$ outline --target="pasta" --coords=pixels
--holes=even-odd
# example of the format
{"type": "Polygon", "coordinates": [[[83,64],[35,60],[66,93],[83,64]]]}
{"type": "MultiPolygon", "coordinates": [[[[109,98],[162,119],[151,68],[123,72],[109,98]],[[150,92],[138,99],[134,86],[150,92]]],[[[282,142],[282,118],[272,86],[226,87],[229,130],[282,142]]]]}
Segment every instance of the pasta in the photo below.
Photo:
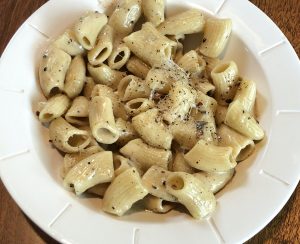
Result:
{"type": "Polygon", "coordinates": [[[102,210],[110,214],[123,216],[137,205],[153,212],[163,214],[180,205],[185,206],[191,216],[197,219],[208,218],[215,210],[216,204],[215,194],[228,184],[234,175],[237,163],[246,159],[254,152],[256,143],[264,138],[264,131],[256,119],[255,103],[256,99],[256,85],[254,81],[242,78],[237,64],[232,60],[222,60],[221,56],[225,49],[231,33],[232,24],[230,19],[219,19],[208,17],[200,10],[192,9],[179,13],[165,19],[165,0],[120,0],[116,5],[116,9],[108,16],[103,13],[89,11],[54,40],[43,54],[39,69],[39,83],[46,100],[39,103],[36,114],[40,122],[49,129],[49,140],[63,157],[61,175],[65,189],[85,198],[94,197],[102,197],[102,210]],[[195,32],[202,40],[198,47],[191,49],[189,45],[190,39],[195,32]],[[139,20],[143,12],[146,23],[139,20]]]}

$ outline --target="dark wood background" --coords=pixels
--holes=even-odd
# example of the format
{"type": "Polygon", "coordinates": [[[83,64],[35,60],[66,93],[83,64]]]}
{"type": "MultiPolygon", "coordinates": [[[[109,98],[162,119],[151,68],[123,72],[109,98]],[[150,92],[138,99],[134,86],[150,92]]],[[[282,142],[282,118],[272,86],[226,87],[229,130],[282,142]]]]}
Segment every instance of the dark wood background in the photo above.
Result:
{"type": "MultiPolygon", "coordinates": [[[[42,231],[25,216],[12,199],[0,180],[0,244],[20,243],[27,244],[56,243],[55,241],[42,231]]],[[[300,184],[286,205],[273,221],[265,228],[250,240],[246,244],[259,243],[300,243],[300,184]]],[[[300,57],[300,0],[252,0],[253,3],[262,10],[277,24],[287,37],[300,57]]],[[[14,33],[23,22],[40,6],[46,2],[46,0],[0,0],[0,55],[14,33]]]]}

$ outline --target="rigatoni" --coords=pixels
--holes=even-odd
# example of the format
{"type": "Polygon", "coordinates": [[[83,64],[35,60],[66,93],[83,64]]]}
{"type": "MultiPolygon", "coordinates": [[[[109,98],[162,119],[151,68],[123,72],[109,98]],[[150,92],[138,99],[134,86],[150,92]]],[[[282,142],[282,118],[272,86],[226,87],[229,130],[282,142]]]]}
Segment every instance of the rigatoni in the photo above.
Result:
{"type": "Polygon", "coordinates": [[[79,125],[85,125],[89,124],[88,118],[89,114],[89,101],[86,97],[82,96],[79,96],[74,99],[70,108],[67,112],[65,118],[69,123],[79,125]]]}
{"type": "Polygon", "coordinates": [[[143,12],[147,20],[147,21],[151,22],[154,26],[157,26],[164,21],[164,15],[165,5],[165,1],[163,0],[146,0],[142,1],[142,6],[143,12]]]}
{"type": "Polygon", "coordinates": [[[89,109],[89,120],[92,133],[96,140],[101,143],[107,144],[111,144],[117,141],[119,136],[119,132],[115,124],[115,121],[113,113],[112,103],[110,98],[102,96],[97,96],[92,98],[89,109]]]}
{"type": "Polygon", "coordinates": [[[67,72],[66,77],[64,88],[64,92],[71,98],[78,96],[81,92],[83,88],[86,76],[86,68],[84,60],[82,56],[78,55],[74,57],[67,72]]]}
{"type": "Polygon", "coordinates": [[[143,79],[145,79],[150,69],[150,67],[141,60],[138,58],[134,56],[131,56],[126,65],[126,68],[134,75],[143,79]]]}
{"type": "Polygon", "coordinates": [[[134,54],[148,64],[152,66],[160,65],[167,60],[170,60],[173,51],[176,46],[176,42],[172,41],[159,33],[151,23],[147,22],[148,23],[143,24],[142,29],[139,31],[135,32],[128,36],[123,39],[126,44],[134,54]],[[146,48],[144,47],[151,46],[151,48],[146,48]]]}
{"type": "Polygon", "coordinates": [[[204,172],[204,171],[193,174],[194,177],[201,181],[206,188],[207,189],[214,193],[216,193],[222,189],[232,178],[234,176],[235,170],[233,169],[231,169],[227,171],[215,172],[204,172]]]}
{"type": "Polygon", "coordinates": [[[158,26],[158,30],[164,35],[169,35],[188,34],[197,33],[202,31],[204,27],[205,21],[204,15],[201,11],[194,9],[192,9],[167,18],[165,21],[158,26]]]}
{"type": "Polygon", "coordinates": [[[71,56],[65,52],[60,49],[54,47],[50,47],[43,55],[43,57],[39,67],[39,79],[41,88],[45,96],[48,97],[62,92],[64,87],[64,82],[66,74],[71,62],[71,56]]]}
{"type": "Polygon", "coordinates": [[[96,12],[88,12],[86,15],[81,17],[74,26],[74,33],[76,37],[79,42],[85,49],[90,50],[94,48],[97,38],[98,35],[102,28],[104,27],[108,20],[106,15],[102,13],[96,12]]]}
{"type": "Polygon", "coordinates": [[[223,19],[209,18],[208,20],[207,18],[204,28],[204,34],[202,42],[199,49],[202,54],[209,57],[215,58],[219,56],[223,51],[225,48],[231,34],[232,22],[230,19],[223,19]]]}
{"type": "Polygon", "coordinates": [[[96,83],[98,83],[106,85],[115,89],[118,85],[120,80],[124,77],[127,75],[125,74],[127,73],[116,70],[111,69],[110,67],[104,64],[103,64],[99,66],[93,66],[89,64],[87,66],[90,74],[96,83]]]}
{"type": "Polygon", "coordinates": [[[68,29],[53,42],[53,45],[58,48],[64,51],[70,55],[72,56],[81,55],[85,53],[85,51],[83,47],[82,47],[80,43],[78,43],[74,34],[73,30],[69,29],[68,29]]]}
{"type": "Polygon", "coordinates": [[[222,105],[228,105],[233,99],[239,85],[238,74],[238,69],[236,64],[232,61],[224,63],[219,63],[219,64],[215,66],[211,73],[211,77],[215,86],[216,90],[215,91],[215,97],[219,104],[222,105]]]}
{"type": "Polygon", "coordinates": [[[205,185],[202,182],[192,175],[187,173],[181,172],[172,172],[166,181],[166,189],[168,193],[176,197],[180,203],[184,205],[189,211],[192,216],[197,219],[205,218],[210,216],[215,209],[216,205],[216,200],[212,192],[206,189],[205,185]]]}
{"type": "Polygon", "coordinates": [[[219,171],[225,171],[234,168],[237,164],[232,154],[233,151],[231,147],[226,147],[216,146],[212,144],[209,144],[203,140],[199,140],[195,146],[187,153],[184,156],[185,160],[194,168],[201,170],[210,172],[219,171]]]}
{"type": "Polygon", "coordinates": [[[87,56],[88,58],[89,63],[93,65],[98,65],[104,62],[110,55],[112,51],[113,47],[113,29],[111,26],[107,25],[105,26],[104,26],[99,35],[97,39],[97,43],[93,49],[89,51],[87,56]]]}
{"type": "Polygon", "coordinates": [[[149,109],[153,108],[155,105],[153,101],[145,98],[135,98],[137,99],[133,99],[127,102],[124,107],[129,116],[134,116],[138,114],[146,111],[149,109]]]}
{"type": "Polygon", "coordinates": [[[142,184],[139,174],[135,168],[130,168],[125,171],[116,177],[113,181],[109,186],[104,195],[103,202],[103,211],[120,216],[124,215],[131,207],[135,202],[144,198],[148,193],[148,192],[142,184]]]}
{"type": "Polygon", "coordinates": [[[141,166],[143,170],[147,170],[149,168],[154,165],[157,165],[165,169],[168,169],[169,162],[171,161],[172,157],[172,152],[169,150],[155,148],[150,146],[146,144],[140,139],[136,139],[129,142],[123,147],[119,151],[128,158],[135,162],[138,162],[141,166]]]}
{"type": "Polygon", "coordinates": [[[110,67],[110,68],[119,70],[120,69],[126,64],[130,57],[130,49],[123,43],[121,43],[114,48],[111,54],[108,59],[108,64],[110,67]]]}
{"type": "Polygon", "coordinates": [[[115,31],[115,32],[122,36],[125,36],[132,32],[133,29],[136,22],[137,22],[141,15],[142,10],[141,9],[141,0],[121,0],[109,19],[109,25],[113,27],[115,31]]]}
{"type": "Polygon", "coordinates": [[[231,103],[228,108],[224,123],[230,127],[234,129],[243,135],[253,140],[259,140],[263,139],[264,135],[264,131],[252,115],[244,110],[243,105],[239,100],[236,100],[231,103]]]}
{"type": "Polygon", "coordinates": [[[42,123],[46,123],[52,121],[52,120],[61,116],[66,112],[70,105],[70,100],[67,96],[62,94],[59,94],[52,97],[44,104],[42,109],[39,112],[39,119],[42,123]]]}
{"type": "Polygon", "coordinates": [[[149,88],[144,81],[139,78],[132,75],[131,75],[124,77],[120,82],[118,86],[118,94],[122,101],[126,101],[131,100],[137,98],[148,98],[150,94],[150,90],[149,88]]]}
{"type": "Polygon", "coordinates": [[[159,110],[155,108],[154,108],[140,114],[132,118],[132,124],[135,130],[144,141],[150,145],[158,148],[169,149],[171,148],[171,145],[173,137],[169,130],[167,128],[159,117],[159,110]]]}
{"type": "Polygon", "coordinates": [[[82,150],[87,146],[89,145],[90,141],[90,137],[87,131],[78,129],[69,124],[69,123],[62,118],[61,117],[52,121],[49,127],[49,135],[50,139],[54,146],[58,148],[60,150],[67,153],[73,153],[78,152],[82,150]]]}
{"type": "Polygon", "coordinates": [[[68,189],[74,189],[77,195],[81,194],[88,189],[98,184],[103,183],[109,182],[113,179],[114,175],[113,163],[112,152],[108,151],[100,152],[91,155],[84,159],[75,165],[66,175],[64,181],[64,186],[68,189]]]}
{"type": "Polygon", "coordinates": [[[218,128],[219,141],[219,145],[222,146],[228,146],[232,147],[233,151],[233,157],[234,157],[236,161],[241,161],[247,158],[253,151],[255,146],[253,140],[242,135],[234,130],[223,124],[218,128]]]}
{"type": "Polygon", "coordinates": [[[166,170],[167,169],[157,166],[151,166],[153,167],[149,168],[142,178],[142,182],[145,187],[151,195],[158,197],[164,200],[172,202],[176,202],[176,197],[170,194],[166,191],[166,181],[171,172],[166,170]]]}
{"type": "Polygon", "coordinates": [[[138,135],[130,121],[125,121],[124,119],[120,118],[119,117],[116,121],[116,127],[118,128],[119,132],[119,137],[117,141],[117,144],[123,146],[130,141],[134,139],[138,138],[138,135]]]}
{"type": "Polygon", "coordinates": [[[164,200],[160,198],[151,195],[147,195],[143,200],[143,203],[146,209],[153,212],[158,213],[166,213],[172,209],[174,207],[170,204],[169,204],[164,200]]]}

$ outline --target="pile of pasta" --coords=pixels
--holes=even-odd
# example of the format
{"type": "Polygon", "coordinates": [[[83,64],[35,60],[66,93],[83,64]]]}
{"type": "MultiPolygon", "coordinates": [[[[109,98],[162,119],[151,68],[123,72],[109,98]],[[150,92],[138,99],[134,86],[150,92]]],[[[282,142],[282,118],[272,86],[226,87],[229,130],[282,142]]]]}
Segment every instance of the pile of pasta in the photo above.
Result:
{"type": "Polygon", "coordinates": [[[194,218],[205,218],[213,212],[216,206],[215,194],[232,178],[237,163],[247,158],[254,151],[255,143],[264,137],[264,132],[256,120],[254,108],[256,95],[256,86],[253,81],[240,78],[237,65],[234,61],[221,61],[218,57],[222,54],[230,36],[232,24],[230,19],[219,19],[206,17],[201,11],[194,9],[188,10],[165,19],[164,0],[121,0],[110,17],[98,12],[89,12],[83,16],[69,29],[52,42],[43,55],[39,70],[39,77],[41,89],[48,101],[39,103],[38,117],[40,121],[49,127],[49,136],[52,143],[64,156],[62,175],[65,188],[79,195],[85,192],[97,194],[103,198],[103,210],[122,217],[136,202],[142,203],[146,209],[161,213],[165,213],[179,204],[184,205],[194,218]],[[198,48],[184,53],[182,41],[190,34],[198,33],[203,36],[198,48]],[[143,13],[147,21],[139,28],[133,28],[143,13]]]}

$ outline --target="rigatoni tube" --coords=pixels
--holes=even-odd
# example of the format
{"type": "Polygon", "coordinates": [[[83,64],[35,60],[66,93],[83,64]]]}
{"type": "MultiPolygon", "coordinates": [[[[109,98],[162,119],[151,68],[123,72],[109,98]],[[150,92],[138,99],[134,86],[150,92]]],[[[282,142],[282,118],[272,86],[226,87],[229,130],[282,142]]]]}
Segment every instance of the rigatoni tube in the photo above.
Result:
{"type": "Polygon", "coordinates": [[[119,136],[118,129],[116,128],[115,121],[113,113],[112,104],[110,98],[102,96],[95,96],[90,103],[89,112],[89,120],[92,133],[96,140],[101,143],[107,144],[111,144],[117,141],[119,136]]]}
{"type": "Polygon", "coordinates": [[[74,189],[77,195],[81,194],[88,189],[98,184],[102,183],[109,182],[113,179],[114,175],[113,163],[112,152],[108,151],[99,152],[94,154],[84,159],[74,166],[67,174],[64,180],[64,186],[68,189],[74,189]]]}
{"type": "Polygon", "coordinates": [[[49,127],[49,135],[50,139],[54,145],[56,147],[60,150],[67,153],[73,153],[78,152],[82,150],[89,145],[90,141],[91,140],[88,132],[87,131],[78,129],[74,127],[62,118],[61,117],[52,121],[49,127]]]}
{"type": "Polygon", "coordinates": [[[120,150],[121,153],[128,158],[135,162],[138,162],[141,166],[143,170],[147,170],[149,168],[154,165],[157,165],[166,169],[168,169],[169,162],[171,161],[172,157],[172,153],[170,150],[160,149],[153,147],[150,146],[145,143],[140,139],[136,139],[129,142],[123,147],[120,150]]]}
{"type": "Polygon", "coordinates": [[[200,170],[212,172],[217,171],[225,171],[234,168],[237,164],[232,154],[232,147],[223,147],[210,144],[203,140],[199,140],[195,146],[187,153],[184,156],[185,159],[192,167],[200,170]]]}
{"type": "Polygon", "coordinates": [[[166,181],[166,188],[167,192],[177,198],[178,202],[179,202],[185,206],[193,217],[197,219],[206,218],[204,217],[209,217],[211,213],[215,210],[216,204],[216,200],[212,192],[206,189],[205,185],[202,182],[192,175],[187,173],[181,172],[172,172],[169,176],[166,181]]]}
{"type": "Polygon", "coordinates": [[[116,177],[109,186],[104,195],[103,202],[103,211],[120,216],[124,215],[132,206],[136,202],[144,198],[148,193],[148,192],[142,183],[139,174],[136,169],[133,167],[128,169],[116,177]]]}

